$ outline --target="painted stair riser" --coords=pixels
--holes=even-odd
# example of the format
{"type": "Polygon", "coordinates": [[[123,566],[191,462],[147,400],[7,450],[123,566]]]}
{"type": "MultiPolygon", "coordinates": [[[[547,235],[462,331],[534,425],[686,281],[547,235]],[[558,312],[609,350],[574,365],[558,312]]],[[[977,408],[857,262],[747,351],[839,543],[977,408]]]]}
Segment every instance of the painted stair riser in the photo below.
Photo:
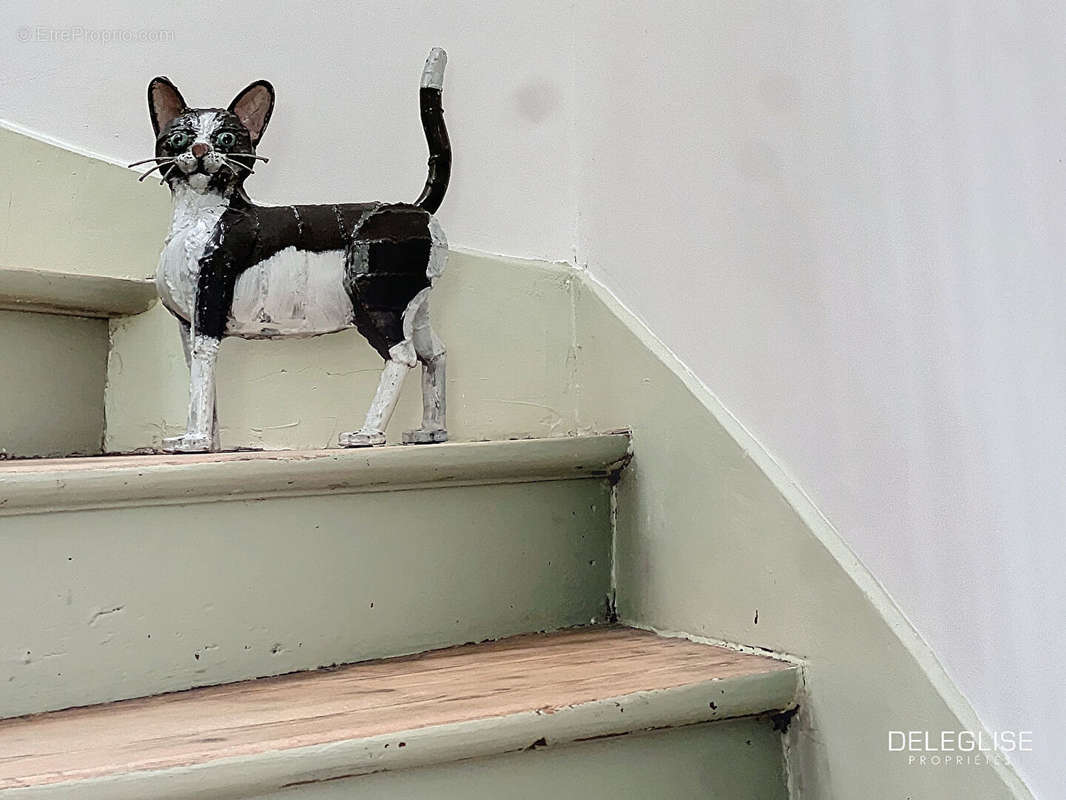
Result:
{"type": "Polygon", "coordinates": [[[108,343],[108,325],[107,320],[5,310],[0,310],[0,454],[11,456],[63,456],[75,454],[94,454],[100,452],[104,428],[104,398],[108,343]]]}
{"type": "Polygon", "coordinates": [[[407,770],[385,772],[341,780],[313,781],[276,792],[252,795],[257,800],[497,800],[504,797],[515,800],[648,800],[653,797],[674,800],[786,800],[787,794],[781,739],[765,719],[748,719],[641,734],[637,734],[566,746],[407,770]]]}
{"type": "Polygon", "coordinates": [[[127,698],[420,650],[524,632],[603,621],[610,569],[610,488],[602,478],[169,505],[153,505],[10,516],[0,519],[0,713],[8,716],[127,698]]]}

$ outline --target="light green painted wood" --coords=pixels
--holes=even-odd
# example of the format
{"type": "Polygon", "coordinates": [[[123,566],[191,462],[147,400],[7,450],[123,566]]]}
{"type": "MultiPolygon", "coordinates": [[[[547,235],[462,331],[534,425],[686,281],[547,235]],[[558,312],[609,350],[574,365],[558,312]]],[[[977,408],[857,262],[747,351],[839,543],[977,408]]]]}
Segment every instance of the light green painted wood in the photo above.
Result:
{"type": "Polygon", "coordinates": [[[785,800],[788,796],[784,778],[780,739],[765,722],[743,720],[558,748],[398,772],[390,772],[326,784],[311,785],[259,796],[257,800],[491,800],[731,800],[785,800]]]}
{"type": "Polygon", "coordinates": [[[143,278],[154,273],[160,247],[170,221],[170,193],[154,181],[137,182],[138,173],[39,140],[5,128],[0,128],[0,209],[0,265],[81,273],[85,275],[143,278]]]}
{"type": "Polygon", "coordinates": [[[153,456],[0,464],[0,516],[102,508],[214,502],[219,500],[266,499],[287,496],[392,491],[404,489],[608,477],[620,470],[629,459],[629,438],[626,433],[562,438],[440,444],[426,447],[394,446],[368,449],[259,453],[235,453],[194,456],[153,456]]]}
{"type": "Polygon", "coordinates": [[[0,716],[10,716],[416,651],[458,643],[603,620],[610,570],[609,490],[604,480],[590,479],[208,503],[124,508],[8,517],[0,520],[0,716]]]}
{"type": "Polygon", "coordinates": [[[586,429],[605,429],[623,422],[632,426],[635,457],[618,484],[616,567],[619,611],[624,621],[664,631],[677,631],[795,654],[805,659],[807,695],[791,734],[790,765],[797,798],[975,798],[1001,800],[1031,796],[1009,767],[909,767],[906,753],[888,752],[888,730],[982,730],[976,716],[895,606],[828,525],[741,427],[628,312],[587,280],[574,283],[578,349],[579,425],[586,429]]]}
{"type": "Polygon", "coordinates": [[[104,383],[108,344],[107,322],[103,320],[6,311],[0,310],[0,453],[15,456],[39,456],[100,453],[104,424],[104,383]]]}
{"type": "MultiPolygon", "coordinates": [[[[573,399],[569,391],[572,360],[567,268],[453,252],[431,299],[433,321],[448,349],[448,427],[453,440],[562,435],[575,431],[573,399]]],[[[378,383],[383,361],[356,332],[351,331],[304,340],[274,341],[226,340],[222,345],[218,369],[219,409],[223,444],[228,447],[300,448],[334,446],[339,432],[359,427],[378,383]]],[[[188,396],[188,376],[174,319],[159,305],[147,314],[112,322],[113,347],[108,370],[107,411],[108,425],[107,450],[122,451],[160,444],[162,438],[185,431],[188,396]]],[[[409,375],[389,432],[390,441],[399,441],[403,430],[416,427],[421,418],[420,377],[414,370],[409,375]]]]}
{"type": "Polygon", "coordinates": [[[0,267],[0,309],[92,317],[110,317],[141,313],[151,307],[157,299],[154,283],[146,279],[113,278],[37,269],[0,267]]]}

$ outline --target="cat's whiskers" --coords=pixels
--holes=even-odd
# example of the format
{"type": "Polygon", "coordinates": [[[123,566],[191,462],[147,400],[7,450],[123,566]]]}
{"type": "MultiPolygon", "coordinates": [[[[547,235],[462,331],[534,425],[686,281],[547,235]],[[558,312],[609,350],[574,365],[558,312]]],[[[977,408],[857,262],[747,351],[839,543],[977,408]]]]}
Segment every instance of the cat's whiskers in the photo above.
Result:
{"type": "Polygon", "coordinates": [[[231,157],[223,157],[224,163],[232,169],[234,167],[241,167],[247,170],[249,175],[255,173],[251,166],[244,164],[235,160],[238,156],[231,157]]]}
{"type": "Polygon", "coordinates": [[[156,161],[171,161],[175,160],[175,157],[154,157],[135,162],[127,165],[127,168],[130,168],[141,165],[151,162],[156,161]]]}
{"type": "MultiPolygon", "coordinates": [[[[220,154],[225,164],[231,168],[240,167],[247,170],[248,175],[256,173],[250,165],[244,163],[237,159],[248,159],[259,160],[265,163],[270,162],[268,157],[251,154],[235,154],[228,156],[220,154]]],[[[142,181],[154,171],[173,166],[177,160],[177,157],[161,157],[157,156],[132,163],[126,166],[130,168],[153,162],[156,162],[153,167],[140,176],[138,182],[142,181]]],[[[165,182],[170,173],[166,170],[161,172],[160,185],[165,182]]]]}
{"type": "MultiPolygon", "coordinates": [[[[158,184],[162,186],[170,175],[169,171],[164,173],[161,169],[160,175],[162,176],[158,184]]],[[[164,167],[170,168],[174,168],[174,163],[164,164],[164,167]]]]}
{"type": "Polygon", "coordinates": [[[141,182],[153,172],[158,169],[162,169],[164,168],[173,166],[174,159],[170,159],[172,160],[157,164],[144,173],[138,180],[138,182],[141,182]]]}

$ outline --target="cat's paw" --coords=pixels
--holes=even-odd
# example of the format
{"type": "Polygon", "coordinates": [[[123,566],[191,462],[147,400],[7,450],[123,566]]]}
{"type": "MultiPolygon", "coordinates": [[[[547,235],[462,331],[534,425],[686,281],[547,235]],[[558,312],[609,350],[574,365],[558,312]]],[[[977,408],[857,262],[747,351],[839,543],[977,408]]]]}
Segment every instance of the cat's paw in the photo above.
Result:
{"type": "Polygon", "coordinates": [[[181,436],[164,438],[162,444],[163,451],[170,453],[202,453],[212,451],[212,437],[204,435],[187,434],[181,436]]]}
{"type": "Polygon", "coordinates": [[[338,442],[341,447],[350,448],[381,446],[385,445],[386,441],[384,433],[360,430],[360,431],[341,433],[338,437],[338,442]]]}
{"type": "Polygon", "coordinates": [[[443,428],[420,428],[415,430],[407,431],[403,434],[403,444],[429,444],[446,442],[448,438],[447,430],[443,428]]]}

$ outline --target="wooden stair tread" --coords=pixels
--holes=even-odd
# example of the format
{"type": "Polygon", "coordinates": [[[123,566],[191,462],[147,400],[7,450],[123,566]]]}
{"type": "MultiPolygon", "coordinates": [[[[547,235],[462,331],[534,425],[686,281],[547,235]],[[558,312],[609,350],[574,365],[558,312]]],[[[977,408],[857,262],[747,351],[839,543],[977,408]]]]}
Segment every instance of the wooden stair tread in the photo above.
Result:
{"type": "MultiPolygon", "coordinates": [[[[0,721],[0,789],[104,778],[137,771],[186,768],[217,761],[355,740],[374,740],[382,749],[407,747],[406,741],[387,741],[390,735],[492,719],[522,717],[534,735],[537,721],[614,698],[701,686],[720,686],[724,714],[756,713],[790,704],[796,667],[778,660],[614,626],[516,637],[497,642],[457,647],[411,656],[225,685],[0,721]],[[762,705],[728,706],[726,687],[765,678],[775,686],[762,705]]],[[[705,696],[700,694],[698,720],[718,718],[705,696]]],[[[641,695],[645,706],[658,695],[641,695]]]]}

